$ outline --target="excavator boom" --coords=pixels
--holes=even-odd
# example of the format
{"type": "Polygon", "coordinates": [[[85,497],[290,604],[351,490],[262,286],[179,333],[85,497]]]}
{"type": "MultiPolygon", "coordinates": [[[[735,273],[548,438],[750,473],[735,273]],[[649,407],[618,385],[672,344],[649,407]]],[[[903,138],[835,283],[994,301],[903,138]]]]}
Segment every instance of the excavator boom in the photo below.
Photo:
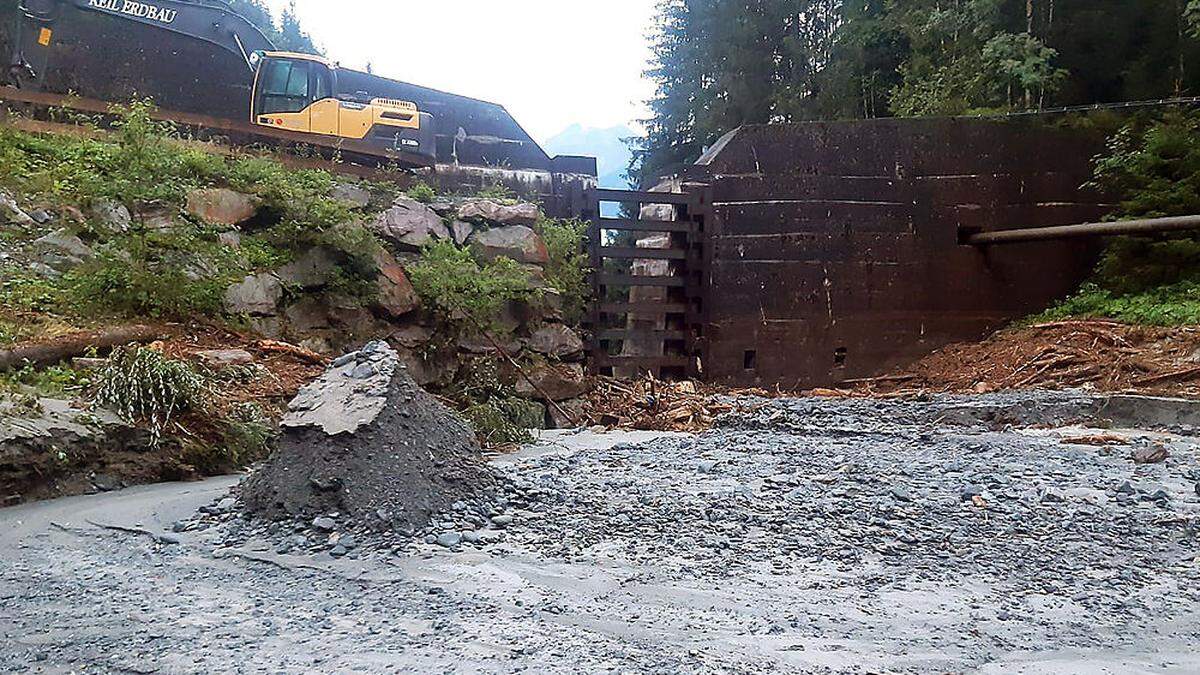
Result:
{"type": "MultiPolygon", "coordinates": [[[[65,5],[81,10],[110,15],[179,34],[209,43],[231,52],[243,60],[252,71],[251,56],[257,51],[271,51],[276,48],[257,27],[222,3],[181,0],[21,0],[20,10],[40,31],[36,41],[42,46],[47,46],[52,37],[53,26],[65,5]]],[[[28,68],[28,63],[19,40],[14,66],[28,68]]]]}

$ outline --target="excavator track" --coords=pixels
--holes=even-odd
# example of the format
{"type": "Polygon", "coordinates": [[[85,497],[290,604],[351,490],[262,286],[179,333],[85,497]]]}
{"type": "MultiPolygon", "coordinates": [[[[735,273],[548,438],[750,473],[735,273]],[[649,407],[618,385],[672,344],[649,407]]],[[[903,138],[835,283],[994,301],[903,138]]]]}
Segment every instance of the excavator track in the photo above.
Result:
{"type": "MultiPolygon", "coordinates": [[[[263,147],[282,152],[281,158],[286,164],[299,168],[319,168],[336,173],[376,179],[400,170],[409,173],[433,168],[433,159],[416,153],[386,149],[355,139],[335,138],[271,128],[238,121],[191,113],[157,109],[152,116],[157,120],[172,123],[187,137],[230,148],[263,147]]],[[[53,111],[68,111],[102,117],[112,115],[112,104],[101,100],[33,91],[0,85],[0,105],[20,116],[5,123],[34,131],[65,131],[78,130],[80,125],[55,122],[49,114],[53,111]]]]}

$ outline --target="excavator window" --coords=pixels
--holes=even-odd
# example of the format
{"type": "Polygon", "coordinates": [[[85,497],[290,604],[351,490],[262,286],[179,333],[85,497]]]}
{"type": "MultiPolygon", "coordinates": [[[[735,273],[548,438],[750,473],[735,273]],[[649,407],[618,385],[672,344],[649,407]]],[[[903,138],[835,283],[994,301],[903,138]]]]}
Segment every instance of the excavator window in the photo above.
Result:
{"type": "Polygon", "coordinates": [[[265,64],[260,113],[265,114],[303,111],[311,101],[308,63],[283,59],[270,60],[265,64]]]}

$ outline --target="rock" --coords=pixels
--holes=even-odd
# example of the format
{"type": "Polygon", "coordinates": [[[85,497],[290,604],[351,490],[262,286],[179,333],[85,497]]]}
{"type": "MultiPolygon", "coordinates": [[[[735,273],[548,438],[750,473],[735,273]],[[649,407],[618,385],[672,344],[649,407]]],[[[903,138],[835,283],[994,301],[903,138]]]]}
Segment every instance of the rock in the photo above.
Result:
{"type": "Polygon", "coordinates": [[[1170,453],[1165,445],[1156,443],[1137,448],[1133,451],[1132,458],[1136,464],[1148,464],[1161,463],[1170,457],[1170,453]]]}
{"type": "Polygon", "coordinates": [[[99,201],[90,207],[91,223],[111,233],[116,234],[128,232],[132,223],[132,218],[128,209],[122,204],[111,201],[99,201]]]}
{"type": "Polygon", "coordinates": [[[266,272],[246,277],[243,281],[233,284],[227,289],[224,300],[225,308],[228,313],[263,316],[270,316],[275,314],[283,294],[283,287],[273,273],[266,272]]]}
{"type": "Polygon", "coordinates": [[[584,348],[583,340],[572,330],[566,326],[559,324],[546,324],[533,333],[528,342],[528,346],[532,350],[542,354],[564,360],[574,359],[582,356],[584,348]]]}
{"type": "Polygon", "coordinates": [[[240,349],[224,349],[222,350],[207,350],[195,352],[195,356],[206,366],[215,370],[219,370],[233,366],[246,364],[254,362],[254,357],[250,352],[240,349]]]}
{"type": "Polygon", "coordinates": [[[502,514],[490,517],[490,522],[497,527],[506,527],[512,523],[514,519],[511,515],[502,514]]]}
{"type": "Polygon", "coordinates": [[[396,329],[389,337],[390,341],[407,349],[416,349],[425,346],[433,338],[434,334],[432,330],[427,327],[419,325],[412,325],[396,329]]]}
{"type": "Polygon", "coordinates": [[[124,483],[118,478],[109,474],[100,473],[93,476],[91,482],[96,489],[102,492],[107,492],[119,490],[125,487],[124,483]]]}
{"type": "Polygon", "coordinates": [[[456,220],[451,224],[450,229],[453,239],[457,245],[461,245],[465,244],[474,231],[474,227],[469,223],[460,220],[456,220]]]}
{"type": "Polygon", "coordinates": [[[29,212],[29,215],[37,224],[42,225],[46,224],[54,220],[54,215],[44,209],[37,209],[29,212]]]}
{"type": "Polygon", "coordinates": [[[586,393],[589,389],[582,366],[578,364],[540,364],[527,370],[529,377],[537,387],[532,386],[525,377],[517,377],[516,390],[519,395],[527,398],[542,399],[546,397],[553,401],[562,401],[578,397],[586,393]]]}
{"type": "Polygon", "coordinates": [[[378,291],[374,306],[388,317],[398,318],[412,312],[420,306],[420,299],[402,267],[391,254],[384,250],[379,250],[374,259],[377,273],[376,284],[378,291]]]}
{"type": "Polygon", "coordinates": [[[344,556],[348,553],[348,549],[340,544],[333,547],[329,552],[332,557],[339,558],[344,556]]]}
{"type": "Polygon", "coordinates": [[[587,420],[585,407],[587,402],[582,399],[572,399],[566,401],[558,402],[557,405],[548,406],[548,412],[552,426],[556,429],[572,429],[581,427],[587,420]]]}
{"type": "Polygon", "coordinates": [[[280,282],[289,287],[297,287],[303,289],[309,289],[323,287],[330,283],[334,277],[337,270],[337,263],[336,252],[323,246],[316,246],[308,249],[295,260],[276,271],[276,276],[280,282]]]}
{"type": "Polygon", "coordinates": [[[461,544],[464,536],[457,532],[446,532],[437,536],[436,541],[437,545],[447,548],[452,548],[461,544]]]}
{"type": "Polygon", "coordinates": [[[410,199],[402,197],[396,200],[392,207],[378,216],[370,226],[371,230],[399,249],[404,250],[419,251],[422,247],[439,239],[443,240],[451,238],[450,232],[438,214],[425,205],[410,199]]]}
{"type": "Polygon", "coordinates": [[[23,227],[28,227],[36,225],[36,221],[21,208],[13,197],[6,193],[0,192],[0,219],[9,224],[17,225],[23,227]]]}
{"type": "Polygon", "coordinates": [[[539,208],[535,204],[523,203],[512,205],[503,205],[491,200],[482,199],[468,201],[459,208],[458,217],[463,221],[510,226],[514,225],[527,226],[533,226],[539,219],[541,214],[539,208]]]}
{"type": "Polygon", "coordinates": [[[911,501],[911,495],[906,487],[902,485],[897,485],[890,488],[890,493],[893,498],[898,501],[911,501]]]}
{"type": "Polygon", "coordinates": [[[182,543],[182,539],[179,535],[172,533],[163,533],[156,536],[156,540],[160,543],[166,545],[179,545],[182,543]]]}
{"type": "Polygon", "coordinates": [[[162,231],[174,229],[180,224],[177,221],[178,212],[171,210],[159,208],[153,208],[137,212],[136,220],[142,228],[147,230],[162,231]]]}
{"type": "Polygon", "coordinates": [[[310,295],[303,297],[285,309],[283,314],[291,330],[295,333],[307,333],[318,330],[331,328],[331,320],[329,316],[327,304],[321,298],[310,295]]]}
{"type": "Polygon", "coordinates": [[[353,183],[339,182],[332,187],[329,195],[331,199],[342,203],[351,208],[364,209],[370,205],[371,197],[371,192],[353,183]]]}
{"type": "Polygon", "coordinates": [[[697,463],[697,469],[700,473],[707,474],[712,474],[716,467],[716,462],[713,460],[702,460],[697,463]]]}
{"type": "Polygon", "coordinates": [[[543,265],[550,260],[545,244],[539,235],[528,227],[518,225],[496,228],[477,232],[472,235],[470,241],[473,251],[478,258],[484,261],[491,261],[503,256],[520,263],[543,265]]]}
{"type": "Polygon", "coordinates": [[[484,463],[475,434],[466,423],[418,387],[400,364],[399,354],[383,342],[372,342],[301,390],[291,402],[282,423],[276,449],[266,463],[242,484],[241,499],[249,512],[270,519],[288,516],[307,518],[339,511],[344,529],[357,523],[368,527],[416,530],[427,525],[430,517],[457,501],[471,500],[494,486],[494,479],[484,463]],[[329,492],[313,486],[334,479],[340,481],[339,490],[329,492]]]}
{"type": "Polygon", "coordinates": [[[63,256],[77,264],[94,256],[94,251],[77,236],[65,229],[61,229],[44,236],[34,241],[35,248],[42,251],[63,256]]]}
{"type": "Polygon", "coordinates": [[[224,246],[236,249],[241,247],[241,233],[236,230],[229,230],[218,234],[218,241],[224,246]]]}
{"type": "Polygon", "coordinates": [[[210,223],[226,225],[238,225],[254,218],[257,213],[260,202],[257,197],[222,188],[196,189],[187,195],[186,213],[210,223]]]}
{"type": "Polygon", "coordinates": [[[327,517],[317,517],[312,520],[312,526],[319,531],[328,532],[332,532],[336,527],[336,522],[334,519],[327,517]]]}

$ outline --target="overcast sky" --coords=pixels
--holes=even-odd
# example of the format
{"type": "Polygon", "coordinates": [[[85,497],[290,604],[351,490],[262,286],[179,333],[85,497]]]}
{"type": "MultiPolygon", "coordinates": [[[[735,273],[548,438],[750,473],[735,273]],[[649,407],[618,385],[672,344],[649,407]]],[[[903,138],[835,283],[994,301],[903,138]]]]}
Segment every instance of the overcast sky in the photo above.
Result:
{"type": "MultiPolygon", "coordinates": [[[[655,0],[296,0],[297,12],[303,24],[331,58],[348,67],[363,68],[369,62],[377,74],[502,104],[540,142],[574,123],[602,128],[629,123],[645,115],[643,101],[652,94],[652,86],[641,77],[649,52],[645,37],[653,17],[655,0]]],[[[267,0],[279,12],[289,0],[267,0]]]]}

